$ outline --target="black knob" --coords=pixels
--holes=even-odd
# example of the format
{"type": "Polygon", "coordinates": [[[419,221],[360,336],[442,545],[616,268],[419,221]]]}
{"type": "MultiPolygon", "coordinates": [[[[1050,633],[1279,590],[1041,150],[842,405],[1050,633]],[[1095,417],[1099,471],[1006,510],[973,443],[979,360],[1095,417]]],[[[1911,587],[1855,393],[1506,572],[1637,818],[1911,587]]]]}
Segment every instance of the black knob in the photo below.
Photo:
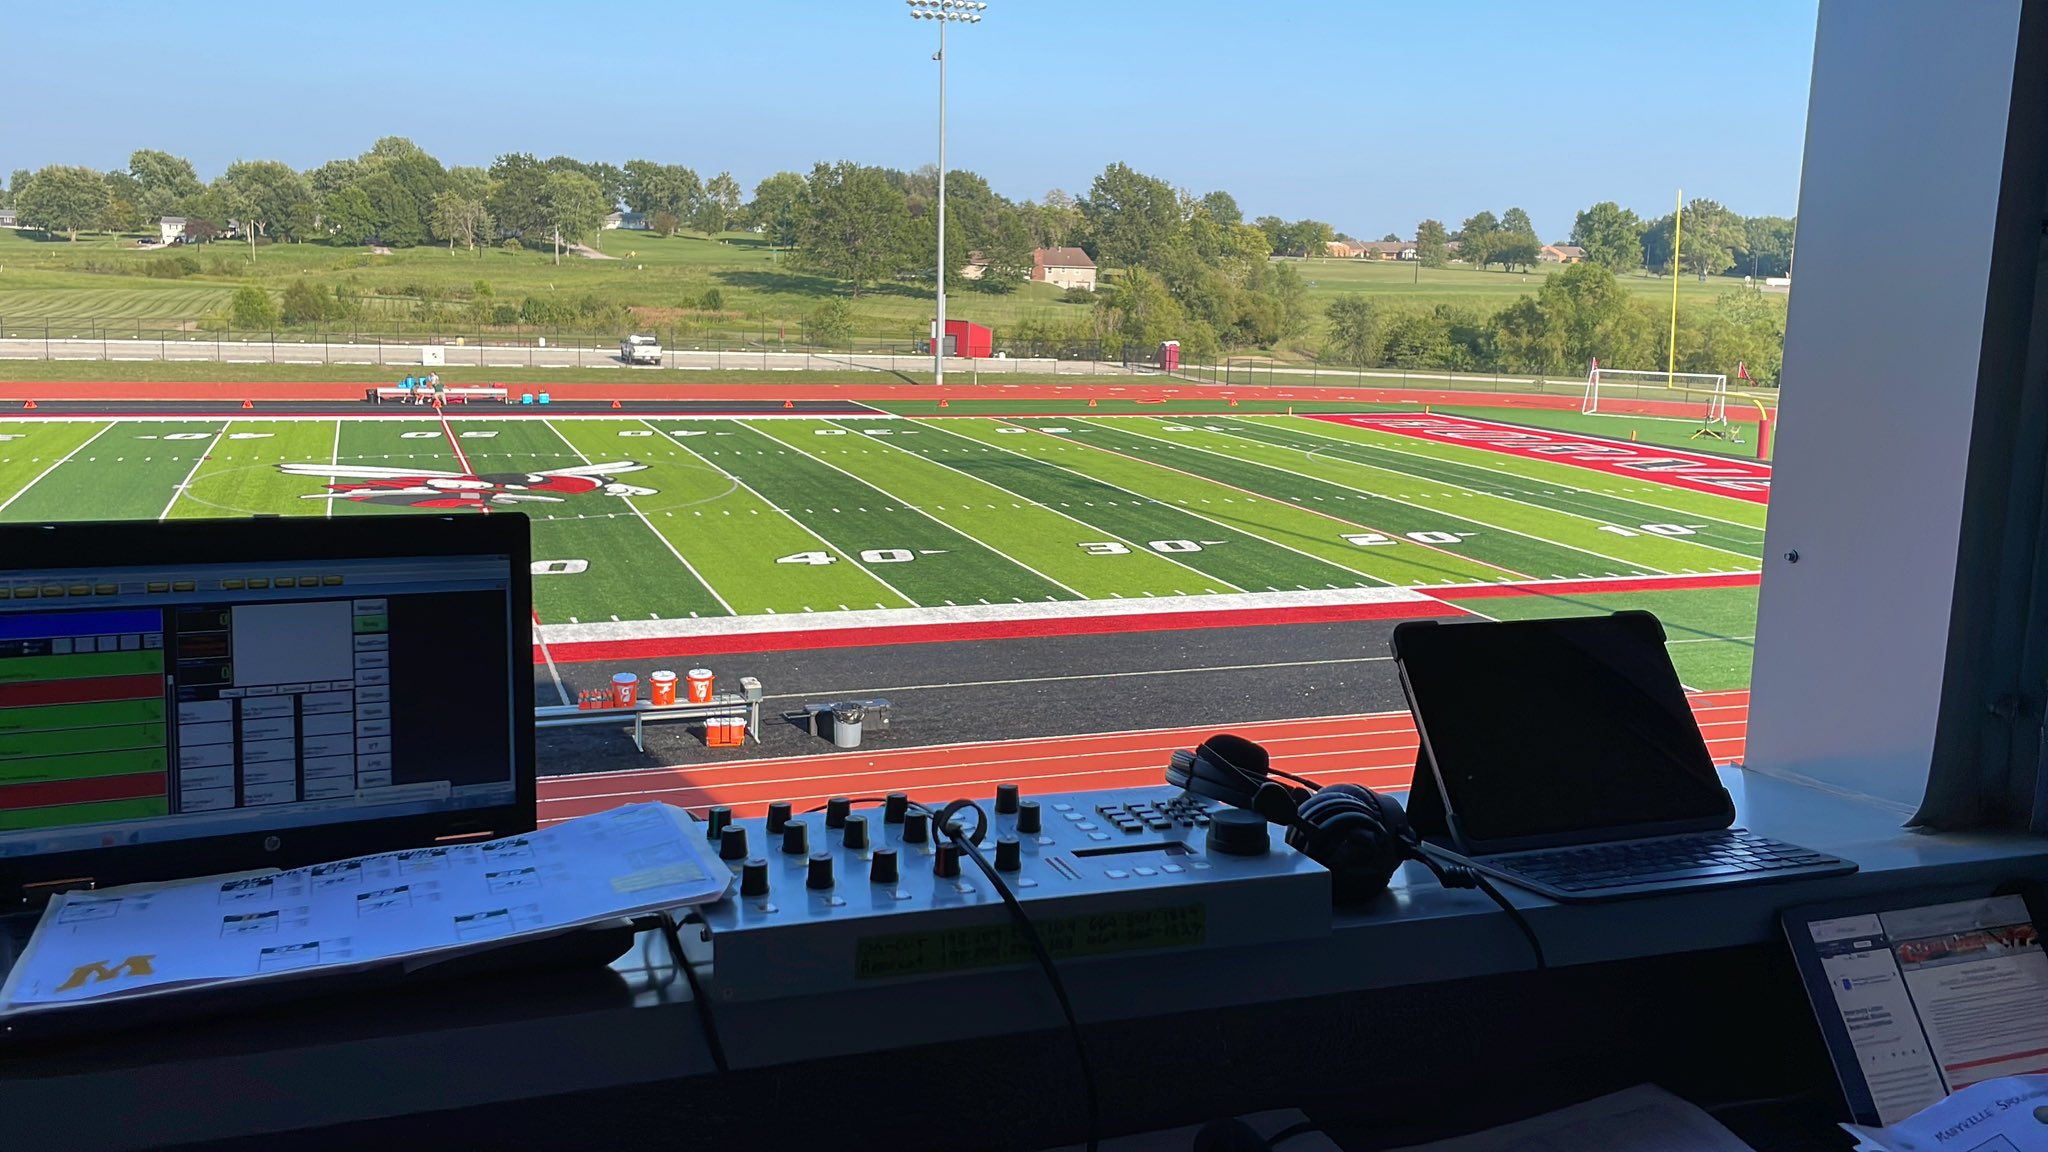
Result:
{"type": "Polygon", "coordinates": [[[904,822],[908,807],[908,798],[906,793],[889,793],[885,798],[884,809],[884,824],[899,824],[904,822]]]}
{"type": "Polygon", "coordinates": [[[897,854],[894,849],[883,848],[875,851],[871,860],[870,879],[871,883],[895,884],[898,880],[897,854]]]}
{"type": "Polygon", "coordinates": [[[844,828],[843,843],[846,848],[854,850],[866,849],[868,845],[867,821],[863,815],[853,815],[848,817],[844,828]]]}
{"type": "Polygon", "coordinates": [[[714,806],[707,811],[707,823],[706,840],[719,841],[723,832],[731,824],[732,812],[729,806],[714,806]]]}
{"type": "Polygon", "coordinates": [[[782,850],[784,854],[797,855],[809,854],[807,833],[809,825],[802,821],[791,821],[782,829],[782,850]]]}
{"type": "Polygon", "coordinates": [[[813,853],[809,858],[806,886],[811,889],[828,889],[834,886],[833,857],[827,852],[813,853]]]}
{"type": "Polygon", "coordinates": [[[741,826],[729,826],[722,831],[720,841],[720,858],[727,861],[744,860],[749,856],[747,828],[741,826]]]}
{"type": "Polygon", "coordinates": [[[755,857],[746,861],[742,869],[741,892],[742,896],[765,896],[769,890],[768,862],[764,858],[755,857]]]}
{"type": "Polygon", "coordinates": [[[1012,783],[1000,783],[997,787],[995,802],[995,812],[1002,815],[1015,814],[1018,810],[1020,795],[1019,785],[1012,783]]]}
{"type": "Polygon", "coordinates": [[[1038,834],[1041,830],[1041,814],[1038,802],[1026,800],[1020,803],[1017,814],[1017,832],[1025,834],[1038,834]]]}
{"type": "Polygon", "coordinates": [[[959,856],[960,852],[958,845],[949,841],[939,843],[936,851],[933,868],[934,874],[943,878],[954,878],[960,874],[959,856]]]}
{"type": "Polygon", "coordinates": [[[904,843],[920,844],[929,841],[929,813],[921,810],[907,813],[903,823],[902,839],[904,843]]]}
{"type": "Polygon", "coordinates": [[[766,830],[771,835],[781,833],[792,817],[792,804],[786,801],[778,801],[769,803],[766,830]]]}
{"type": "Polygon", "coordinates": [[[850,811],[850,799],[842,796],[830,798],[826,810],[825,824],[827,828],[836,829],[845,827],[850,811]]]}
{"type": "Polygon", "coordinates": [[[998,871],[1015,872],[1021,870],[1021,843],[1017,837],[1010,835],[1005,835],[998,838],[996,845],[994,866],[998,871]]]}
{"type": "Polygon", "coordinates": [[[1266,854],[1270,848],[1267,820],[1255,813],[1234,809],[1225,809],[1212,816],[1206,842],[1208,851],[1225,855],[1244,856],[1257,856],[1266,854]]]}

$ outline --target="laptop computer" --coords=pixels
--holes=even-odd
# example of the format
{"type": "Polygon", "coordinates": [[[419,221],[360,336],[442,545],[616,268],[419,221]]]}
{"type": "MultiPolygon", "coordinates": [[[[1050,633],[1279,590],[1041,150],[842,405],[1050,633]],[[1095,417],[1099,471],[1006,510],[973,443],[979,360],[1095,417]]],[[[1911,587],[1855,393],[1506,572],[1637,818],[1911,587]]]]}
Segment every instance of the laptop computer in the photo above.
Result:
{"type": "Polygon", "coordinates": [[[1980,1080],[2048,1073],[2048,961],[2039,932],[2048,914],[2048,888],[2036,883],[2014,882],[1871,894],[1821,905],[1791,908],[1782,913],[1783,927],[1854,1122],[1873,1127],[1896,1123],[1980,1080]]]}
{"type": "Polygon", "coordinates": [[[315,864],[327,859],[529,831],[535,827],[529,521],[516,513],[0,525],[0,977],[4,977],[54,891],[315,864]]]}
{"type": "Polygon", "coordinates": [[[1392,634],[1393,655],[1421,741],[1408,812],[1427,847],[1560,902],[1586,902],[1716,885],[1741,884],[1854,872],[1854,863],[1733,828],[1735,813],[1670,659],[1661,623],[1646,611],[1521,621],[1404,621],[1392,634]]]}

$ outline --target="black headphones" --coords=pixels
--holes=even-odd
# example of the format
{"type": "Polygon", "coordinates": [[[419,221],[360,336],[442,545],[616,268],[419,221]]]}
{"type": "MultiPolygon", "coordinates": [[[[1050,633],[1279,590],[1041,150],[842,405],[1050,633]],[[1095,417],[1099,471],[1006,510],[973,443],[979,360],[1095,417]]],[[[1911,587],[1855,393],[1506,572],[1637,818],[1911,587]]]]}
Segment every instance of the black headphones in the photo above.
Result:
{"type": "Polygon", "coordinates": [[[1262,746],[1227,732],[1213,736],[1192,752],[1174,751],[1165,776],[1168,783],[1202,796],[1253,812],[1286,827],[1285,843],[1331,870],[1334,900],[1341,904],[1362,901],[1386,889],[1395,871],[1404,860],[1417,859],[1442,875],[1436,864],[1421,853],[1419,836],[1414,832],[1399,801],[1354,783],[1325,786],[1271,768],[1269,755],[1262,746]],[[1298,783],[1289,786],[1270,778],[1276,774],[1298,783]]]}

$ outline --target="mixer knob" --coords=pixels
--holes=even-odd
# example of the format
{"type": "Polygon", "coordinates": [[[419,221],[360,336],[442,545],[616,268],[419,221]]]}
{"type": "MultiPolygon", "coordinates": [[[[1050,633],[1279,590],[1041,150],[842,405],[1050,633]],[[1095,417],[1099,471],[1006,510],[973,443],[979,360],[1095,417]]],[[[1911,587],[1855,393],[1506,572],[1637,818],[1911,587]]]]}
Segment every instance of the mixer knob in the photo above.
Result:
{"type": "Polygon", "coordinates": [[[730,826],[722,830],[720,841],[720,858],[727,861],[744,860],[749,856],[747,828],[741,826],[730,826]]]}
{"type": "Polygon", "coordinates": [[[934,860],[933,870],[935,875],[942,878],[957,878],[960,873],[959,855],[960,850],[957,844],[946,840],[938,845],[934,860]]]}
{"type": "Polygon", "coordinates": [[[1021,870],[1021,843],[1016,836],[1005,835],[998,838],[996,845],[994,866],[998,871],[1015,872],[1021,870]]]}
{"type": "Polygon", "coordinates": [[[719,841],[723,832],[731,824],[732,810],[726,806],[714,806],[707,811],[706,829],[706,840],[719,841]]]}
{"type": "Polygon", "coordinates": [[[809,857],[806,887],[812,889],[828,889],[834,886],[834,871],[833,858],[829,852],[818,852],[809,857]]]}
{"type": "Polygon", "coordinates": [[[908,806],[908,796],[904,793],[889,793],[885,798],[884,807],[884,824],[899,824],[904,822],[908,806]]]}
{"type": "Polygon", "coordinates": [[[868,843],[867,819],[861,815],[850,815],[844,825],[843,843],[846,849],[857,850],[867,849],[868,843]]]}
{"type": "Polygon", "coordinates": [[[808,854],[807,823],[800,821],[791,821],[782,829],[782,850],[785,854],[796,855],[808,854]]]}
{"type": "Polygon", "coordinates": [[[1038,834],[1041,830],[1041,815],[1039,802],[1027,800],[1020,803],[1017,813],[1017,832],[1024,834],[1038,834]]]}
{"type": "Polygon", "coordinates": [[[1237,809],[1226,809],[1213,815],[1206,840],[1206,846],[1209,852],[1238,856],[1257,856],[1267,854],[1270,849],[1267,820],[1257,814],[1237,809]]]}
{"type": "Polygon", "coordinates": [[[919,844],[927,842],[929,838],[930,817],[928,813],[921,810],[907,813],[903,823],[902,839],[904,843],[919,844]]]}
{"type": "Polygon", "coordinates": [[[825,824],[827,828],[836,829],[844,827],[849,816],[851,800],[843,796],[830,798],[826,811],[825,824]]]}
{"type": "Polygon", "coordinates": [[[1015,783],[1000,783],[997,788],[995,800],[995,813],[1001,815],[1015,814],[1018,810],[1020,795],[1019,786],[1015,783]]]}
{"type": "Polygon", "coordinates": [[[883,848],[874,852],[871,860],[870,883],[893,884],[897,883],[899,878],[896,852],[892,849],[883,848]]]}
{"type": "Polygon", "coordinates": [[[772,835],[780,833],[789,823],[792,817],[792,804],[787,801],[776,801],[769,804],[768,809],[766,831],[772,835]]]}
{"type": "Polygon", "coordinates": [[[746,860],[742,870],[741,891],[742,896],[763,896],[769,893],[769,882],[768,863],[764,858],[756,857],[746,860]]]}

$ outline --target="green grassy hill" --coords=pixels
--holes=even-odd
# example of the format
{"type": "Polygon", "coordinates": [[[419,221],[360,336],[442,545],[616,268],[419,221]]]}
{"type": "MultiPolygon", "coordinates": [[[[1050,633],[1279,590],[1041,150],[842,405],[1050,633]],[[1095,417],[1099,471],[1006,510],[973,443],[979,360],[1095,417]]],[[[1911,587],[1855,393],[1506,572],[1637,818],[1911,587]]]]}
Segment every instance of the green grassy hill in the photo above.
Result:
{"type": "MultiPolygon", "coordinates": [[[[677,346],[727,347],[802,341],[804,316],[828,298],[846,299],[853,311],[850,338],[860,346],[911,349],[933,315],[930,291],[923,286],[895,283],[875,286],[855,297],[847,284],[793,269],[756,234],[660,237],[648,232],[606,231],[598,240],[606,260],[565,253],[558,267],[550,251],[489,249],[480,253],[427,246],[382,253],[306,243],[249,247],[228,241],[171,250],[142,250],[133,237],[85,237],[74,243],[0,230],[0,334],[75,335],[146,336],[197,328],[225,316],[235,287],[253,283],[275,294],[302,277],[327,294],[339,290],[359,302],[354,319],[329,323],[334,332],[470,334],[531,298],[591,313],[594,307],[614,310],[603,320],[578,320],[568,329],[614,335],[627,327],[659,330],[677,346]],[[716,289],[717,307],[707,307],[705,294],[716,289]]],[[[1308,284],[1315,328],[1297,344],[1309,349],[1322,344],[1322,307],[1338,294],[1357,292],[1421,308],[1448,301],[1491,311],[1537,289],[1554,265],[1516,274],[1456,267],[1421,270],[1396,262],[1320,259],[1293,263],[1308,284]]],[[[1080,316],[1087,305],[1063,302],[1058,289],[1028,282],[1005,294],[966,289],[949,295],[949,315],[1002,329],[1028,319],[1058,323],[1080,316]]],[[[1681,280],[1682,304],[1694,308],[1741,287],[1737,279],[1681,280]]],[[[1664,299],[1671,280],[1633,275],[1621,279],[1629,289],[1664,299]]]]}

